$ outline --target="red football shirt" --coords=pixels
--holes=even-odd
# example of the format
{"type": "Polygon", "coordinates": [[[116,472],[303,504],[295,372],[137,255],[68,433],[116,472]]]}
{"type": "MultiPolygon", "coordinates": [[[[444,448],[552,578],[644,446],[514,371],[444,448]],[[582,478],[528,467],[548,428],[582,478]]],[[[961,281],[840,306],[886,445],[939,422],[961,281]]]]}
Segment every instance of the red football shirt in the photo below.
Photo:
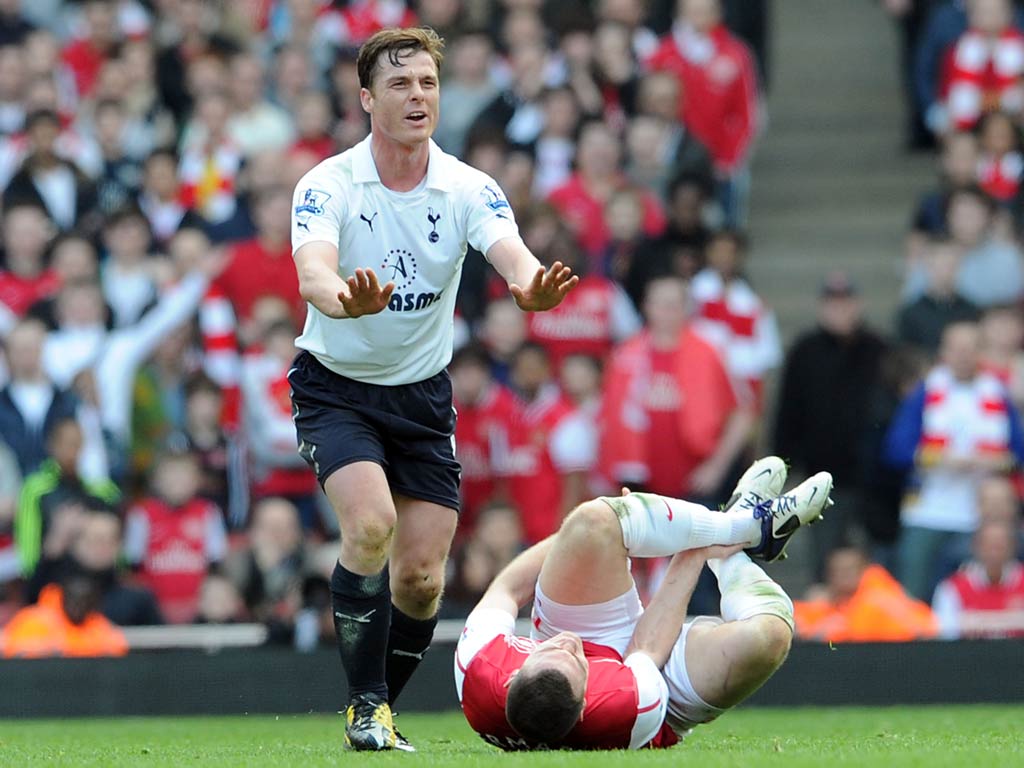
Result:
{"type": "Polygon", "coordinates": [[[231,247],[228,265],[216,282],[230,301],[239,319],[244,321],[250,317],[255,303],[263,296],[278,296],[291,306],[294,320],[300,328],[305,319],[306,305],[299,293],[299,284],[289,241],[285,241],[277,251],[269,252],[259,239],[255,238],[235,244],[231,247]]]}
{"type": "Polygon", "coordinates": [[[456,439],[456,457],[462,466],[461,487],[461,506],[459,524],[459,536],[465,536],[472,531],[480,510],[494,495],[498,473],[496,451],[508,442],[508,434],[517,410],[517,405],[513,393],[503,386],[495,382],[484,395],[479,403],[472,405],[456,402],[457,420],[455,435],[456,439]]]}
{"type": "Polygon", "coordinates": [[[656,666],[648,657],[634,653],[627,662],[613,649],[584,641],[584,651],[589,663],[584,710],[580,720],[559,745],[543,745],[529,742],[512,729],[505,716],[508,681],[539,643],[513,634],[514,617],[499,610],[475,610],[469,617],[455,654],[456,685],[464,713],[470,726],[486,741],[508,751],[556,747],[593,750],[634,749],[646,746],[664,748],[677,744],[678,736],[664,721],[667,704],[667,689],[656,666]]]}

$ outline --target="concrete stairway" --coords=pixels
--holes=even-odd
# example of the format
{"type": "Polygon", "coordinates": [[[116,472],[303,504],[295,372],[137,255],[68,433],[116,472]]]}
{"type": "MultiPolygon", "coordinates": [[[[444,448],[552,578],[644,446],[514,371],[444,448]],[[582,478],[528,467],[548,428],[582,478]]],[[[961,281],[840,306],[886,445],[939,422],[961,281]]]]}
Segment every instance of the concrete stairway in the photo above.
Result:
{"type": "Polygon", "coordinates": [[[754,160],[749,226],[752,246],[748,269],[755,286],[775,308],[786,341],[813,322],[818,286],[823,275],[832,268],[845,268],[861,286],[871,323],[888,331],[897,300],[901,274],[902,242],[917,195],[934,183],[936,161],[928,155],[908,155],[903,148],[904,105],[900,85],[897,29],[877,3],[860,0],[775,0],[773,7],[773,81],[768,103],[768,123],[754,160]]]}

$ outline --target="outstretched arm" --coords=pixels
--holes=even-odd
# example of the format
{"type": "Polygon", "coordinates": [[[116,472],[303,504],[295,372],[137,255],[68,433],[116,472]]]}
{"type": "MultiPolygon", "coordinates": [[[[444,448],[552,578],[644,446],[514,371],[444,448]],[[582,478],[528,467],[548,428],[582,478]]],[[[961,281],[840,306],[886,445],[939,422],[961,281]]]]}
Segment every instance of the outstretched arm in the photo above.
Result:
{"type": "Polygon", "coordinates": [[[485,609],[497,609],[515,616],[523,606],[527,604],[533,596],[536,582],[544,561],[553,541],[554,535],[536,544],[520,554],[498,574],[477,605],[474,610],[485,609]]]}
{"type": "Polygon", "coordinates": [[[326,316],[337,319],[357,317],[380,312],[387,306],[395,284],[391,281],[381,288],[377,277],[372,269],[356,269],[354,275],[344,280],[337,272],[338,250],[334,245],[324,241],[313,241],[303,245],[294,253],[301,297],[326,316]]]}
{"type": "Polygon", "coordinates": [[[557,306],[568,292],[579,282],[578,276],[572,275],[572,270],[557,261],[546,271],[519,236],[503,238],[494,243],[486,252],[486,257],[508,284],[509,290],[519,307],[525,311],[544,311],[557,306]]]}

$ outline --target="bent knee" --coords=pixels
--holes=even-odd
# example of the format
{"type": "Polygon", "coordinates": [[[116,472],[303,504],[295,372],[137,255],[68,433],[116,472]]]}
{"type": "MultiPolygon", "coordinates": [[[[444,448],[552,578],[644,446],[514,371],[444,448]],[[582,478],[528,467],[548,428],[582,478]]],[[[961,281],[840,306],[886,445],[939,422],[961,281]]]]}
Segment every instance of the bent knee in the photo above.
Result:
{"type": "Polygon", "coordinates": [[[622,542],[622,529],[615,513],[609,505],[602,501],[595,499],[583,503],[578,506],[567,516],[562,525],[558,535],[578,539],[599,542],[611,540],[622,542]]]}
{"type": "Polygon", "coordinates": [[[393,534],[396,521],[394,510],[367,508],[357,509],[347,510],[342,525],[342,535],[343,545],[360,550],[385,550],[393,534]]]}
{"type": "Polygon", "coordinates": [[[790,627],[780,618],[773,616],[764,616],[760,628],[760,655],[762,662],[775,668],[779,667],[785,660],[789,652],[792,642],[793,633],[790,627]]]}
{"type": "Polygon", "coordinates": [[[425,565],[415,567],[409,567],[392,570],[392,592],[396,602],[401,603],[400,607],[409,606],[418,613],[422,612],[436,605],[441,596],[444,585],[444,567],[436,568],[425,565]]]}

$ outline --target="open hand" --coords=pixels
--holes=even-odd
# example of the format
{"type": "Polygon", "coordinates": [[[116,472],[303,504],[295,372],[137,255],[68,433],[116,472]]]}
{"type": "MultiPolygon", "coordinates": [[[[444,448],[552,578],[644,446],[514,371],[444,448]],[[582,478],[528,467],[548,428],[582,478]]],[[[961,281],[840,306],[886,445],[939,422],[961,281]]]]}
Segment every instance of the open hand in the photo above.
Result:
{"type": "Polygon", "coordinates": [[[392,293],[395,287],[394,282],[389,282],[382,288],[377,277],[372,269],[357,268],[353,276],[349,277],[346,282],[348,291],[338,292],[338,298],[343,306],[348,317],[355,318],[360,316],[378,313],[387,307],[392,293]]]}
{"type": "Polygon", "coordinates": [[[569,291],[579,282],[578,276],[572,275],[571,269],[557,260],[548,270],[539,267],[529,285],[524,289],[517,284],[510,284],[509,289],[519,308],[525,311],[542,311],[550,309],[558,305],[569,291]]]}

